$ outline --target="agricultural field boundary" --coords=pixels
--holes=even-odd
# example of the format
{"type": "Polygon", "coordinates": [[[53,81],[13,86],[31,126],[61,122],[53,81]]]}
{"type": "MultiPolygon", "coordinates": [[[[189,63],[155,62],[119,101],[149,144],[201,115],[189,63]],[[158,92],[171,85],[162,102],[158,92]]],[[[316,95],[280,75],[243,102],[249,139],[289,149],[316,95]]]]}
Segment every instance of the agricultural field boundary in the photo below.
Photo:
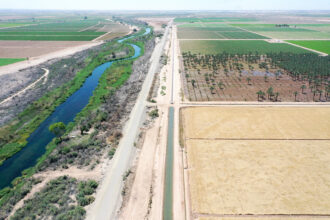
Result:
{"type": "MultiPolygon", "coordinates": [[[[283,42],[284,43],[297,47],[313,52],[320,54],[322,56],[327,56],[329,55],[325,53],[320,51],[314,50],[310,48],[305,47],[295,44],[288,42],[284,40],[282,40],[283,42]]],[[[238,28],[245,31],[260,35],[266,37],[270,38],[271,39],[275,39],[272,37],[268,36],[264,34],[260,34],[256,32],[245,29],[241,27],[237,26],[237,28],[238,28]]],[[[268,41],[266,40],[268,43],[269,39],[268,38],[268,41]]],[[[298,38],[297,40],[299,40],[298,38]]]]}
{"type": "Polygon", "coordinates": [[[328,56],[328,54],[320,51],[309,48],[295,44],[287,41],[285,41],[283,42],[293,46],[299,47],[303,49],[309,50],[309,51],[317,53],[321,55],[322,56],[328,56]]]}

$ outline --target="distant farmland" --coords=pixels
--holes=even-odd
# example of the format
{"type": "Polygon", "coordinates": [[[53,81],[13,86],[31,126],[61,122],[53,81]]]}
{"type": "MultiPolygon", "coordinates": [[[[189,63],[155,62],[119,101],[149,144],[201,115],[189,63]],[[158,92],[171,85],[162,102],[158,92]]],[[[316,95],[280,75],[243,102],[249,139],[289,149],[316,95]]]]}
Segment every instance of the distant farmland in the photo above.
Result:
{"type": "Polygon", "coordinates": [[[93,20],[89,21],[80,21],[64,22],[48,23],[26,26],[0,30],[0,40],[21,40],[44,41],[90,41],[106,33],[107,32],[98,31],[98,29],[102,27],[98,20],[93,20]]]}
{"type": "Polygon", "coordinates": [[[216,54],[225,52],[233,54],[243,54],[251,52],[258,52],[259,54],[263,54],[271,52],[285,52],[304,53],[308,53],[308,51],[300,48],[283,43],[269,43],[265,41],[259,40],[252,41],[248,41],[240,40],[242,41],[228,40],[224,41],[220,40],[219,41],[207,40],[201,40],[197,41],[191,40],[181,40],[180,45],[182,52],[189,52],[197,54],[199,53],[206,54],[216,54]]]}
{"type": "Polygon", "coordinates": [[[312,49],[329,54],[330,54],[330,43],[329,39],[328,41],[311,40],[313,41],[288,41],[288,42],[302,46],[308,48],[312,49]]]}
{"type": "Polygon", "coordinates": [[[19,62],[25,60],[24,58],[16,58],[18,59],[14,58],[0,58],[0,66],[8,65],[14,63],[19,62]]]}
{"type": "Polygon", "coordinates": [[[254,33],[253,33],[234,27],[227,25],[220,24],[218,25],[209,25],[205,26],[189,25],[183,25],[178,27],[178,38],[181,39],[266,39],[268,38],[254,33]]]}
{"type": "Polygon", "coordinates": [[[290,27],[276,27],[276,24],[231,24],[234,26],[243,28],[247,30],[255,32],[259,34],[274,38],[281,39],[290,39],[294,40],[297,39],[329,39],[330,37],[330,26],[322,25],[323,26],[309,25],[304,25],[306,24],[300,25],[290,25],[290,27]]]}
{"type": "Polygon", "coordinates": [[[187,17],[189,18],[175,18],[175,22],[185,23],[202,22],[246,22],[257,21],[257,19],[253,18],[246,18],[224,17],[218,17],[200,18],[191,18],[187,17]]]}

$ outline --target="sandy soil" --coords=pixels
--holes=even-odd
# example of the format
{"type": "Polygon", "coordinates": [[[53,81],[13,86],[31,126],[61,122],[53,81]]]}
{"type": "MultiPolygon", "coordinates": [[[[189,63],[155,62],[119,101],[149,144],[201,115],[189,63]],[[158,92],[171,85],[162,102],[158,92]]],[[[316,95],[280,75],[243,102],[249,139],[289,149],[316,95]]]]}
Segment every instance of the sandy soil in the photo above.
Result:
{"type": "Polygon", "coordinates": [[[145,17],[137,19],[148,23],[148,25],[152,26],[154,29],[154,31],[160,31],[162,29],[162,25],[164,24],[166,25],[172,20],[174,19],[172,18],[156,17],[145,17]]]}
{"type": "Polygon", "coordinates": [[[330,206],[329,197],[330,189],[329,185],[330,179],[329,168],[330,148],[330,121],[327,116],[330,112],[330,107],[251,107],[242,106],[238,107],[211,107],[187,108],[183,109],[184,139],[187,152],[189,181],[188,197],[193,218],[206,219],[228,219],[225,215],[231,215],[230,219],[240,218],[249,219],[249,214],[256,214],[258,219],[262,219],[264,214],[268,214],[267,219],[286,219],[296,217],[303,219],[314,219],[299,215],[303,214],[329,215],[330,206]],[[293,215],[295,216],[275,216],[281,214],[293,215]]]}
{"type": "MultiPolygon", "coordinates": [[[[164,167],[165,163],[166,139],[167,129],[167,119],[168,109],[167,107],[159,106],[159,117],[151,128],[146,131],[145,139],[140,154],[136,174],[129,200],[125,207],[120,215],[120,219],[162,219],[163,195],[164,167]]],[[[169,65],[165,65],[162,69],[159,76],[160,84],[156,99],[157,103],[163,103],[170,98],[168,93],[164,96],[160,95],[161,86],[169,86],[170,81],[163,79],[167,76],[169,65]]],[[[165,46],[165,53],[168,53],[169,42],[167,42],[165,46]]]]}
{"type": "Polygon", "coordinates": [[[8,41],[0,40],[0,57],[3,58],[25,58],[30,57],[28,58],[36,57],[50,53],[69,48],[78,46],[89,45],[90,43],[91,42],[81,41],[8,41]]]}
{"type": "Polygon", "coordinates": [[[330,139],[330,120],[329,116],[330,112],[330,107],[205,107],[201,108],[190,108],[184,109],[185,133],[187,138],[209,138],[213,139],[217,138],[222,139],[238,138],[253,139],[259,138],[260,139],[330,139]]]}
{"type": "Polygon", "coordinates": [[[188,140],[186,143],[189,162],[189,177],[192,211],[196,213],[225,214],[329,214],[330,206],[330,189],[329,185],[330,179],[329,167],[330,161],[330,141],[263,141],[201,140],[188,140]]]}
{"type": "Polygon", "coordinates": [[[309,217],[300,216],[294,217],[296,216],[288,217],[276,217],[272,216],[262,217],[251,217],[246,216],[242,217],[201,217],[197,219],[202,220],[292,220],[296,219],[303,220],[321,220],[321,219],[325,220],[329,220],[330,218],[328,217],[317,217],[307,216],[309,217]]]}
{"type": "MultiPolygon", "coordinates": [[[[54,49],[54,51],[49,53],[38,56],[30,58],[28,60],[8,65],[0,67],[0,75],[8,74],[11,73],[33,66],[37,65],[52,59],[66,56],[71,55],[80,51],[82,51],[95,46],[102,44],[102,42],[89,42],[79,43],[78,41],[78,45],[73,46],[73,47],[68,45],[68,43],[66,43],[67,47],[66,45],[64,49],[63,48],[59,50],[58,49],[54,49]]],[[[51,44],[54,43],[59,43],[57,42],[51,42],[51,44]]],[[[30,47],[29,51],[33,50],[33,48],[31,49],[30,47]]],[[[47,44],[45,44],[44,47],[47,47],[47,44]]],[[[71,41],[70,44],[72,43],[71,41]]]]}

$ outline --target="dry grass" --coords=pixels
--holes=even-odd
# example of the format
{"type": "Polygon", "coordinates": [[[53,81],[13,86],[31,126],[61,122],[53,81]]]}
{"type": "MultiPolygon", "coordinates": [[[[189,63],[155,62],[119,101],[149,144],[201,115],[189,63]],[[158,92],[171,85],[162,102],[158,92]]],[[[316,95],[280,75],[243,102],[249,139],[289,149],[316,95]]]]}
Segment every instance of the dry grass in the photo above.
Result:
{"type": "Polygon", "coordinates": [[[257,217],[259,218],[251,217],[202,217],[197,219],[202,220],[294,220],[298,219],[299,220],[329,220],[330,218],[326,218],[322,217],[323,218],[317,217],[296,217],[298,218],[292,217],[257,217]]]}
{"type": "Polygon", "coordinates": [[[189,163],[189,178],[193,212],[201,213],[224,214],[330,214],[330,174],[329,170],[330,158],[330,141],[239,141],[189,140],[187,144],[189,163]]]}
{"type": "MultiPolygon", "coordinates": [[[[330,108],[326,107],[196,107],[183,109],[182,114],[184,125],[185,146],[187,149],[191,207],[193,213],[198,213],[219,215],[224,214],[309,214],[326,215],[330,214],[330,140],[313,140],[316,139],[330,139],[330,108]],[[293,139],[307,139],[305,140],[291,140],[293,139]],[[240,140],[241,138],[250,140],[240,140]]],[[[279,218],[273,216],[266,219],[286,219],[286,215],[279,218]]],[[[218,217],[209,219],[227,219],[218,217]]],[[[301,219],[313,219],[302,217],[301,219]]]]}
{"type": "Polygon", "coordinates": [[[330,108],[324,107],[243,107],[202,107],[200,108],[188,108],[183,111],[186,124],[185,133],[186,137],[191,138],[248,138],[271,139],[330,139],[330,108]]]}

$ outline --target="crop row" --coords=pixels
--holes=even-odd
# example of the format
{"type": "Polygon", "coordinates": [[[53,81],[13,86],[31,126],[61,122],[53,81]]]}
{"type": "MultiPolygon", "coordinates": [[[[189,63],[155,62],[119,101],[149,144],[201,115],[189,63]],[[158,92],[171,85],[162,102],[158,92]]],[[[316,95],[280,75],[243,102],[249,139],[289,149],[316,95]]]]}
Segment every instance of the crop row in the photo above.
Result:
{"type": "Polygon", "coordinates": [[[240,40],[240,41],[231,40],[221,41],[203,40],[195,41],[183,40],[185,41],[180,41],[180,45],[182,52],[189,52],[197,54],[199,53],[206,54],[217,54],[225,52],[233,54],[246,54],[252,52],[252,53],[257,52],[260,54],[264,54],[272,52],[287,52],[300,53],[304,53],[308,52],[308,51],[298,47],[292,46],[288,44],[282,43],[270,43],[261,40],[249,41],[240,40]]]}

